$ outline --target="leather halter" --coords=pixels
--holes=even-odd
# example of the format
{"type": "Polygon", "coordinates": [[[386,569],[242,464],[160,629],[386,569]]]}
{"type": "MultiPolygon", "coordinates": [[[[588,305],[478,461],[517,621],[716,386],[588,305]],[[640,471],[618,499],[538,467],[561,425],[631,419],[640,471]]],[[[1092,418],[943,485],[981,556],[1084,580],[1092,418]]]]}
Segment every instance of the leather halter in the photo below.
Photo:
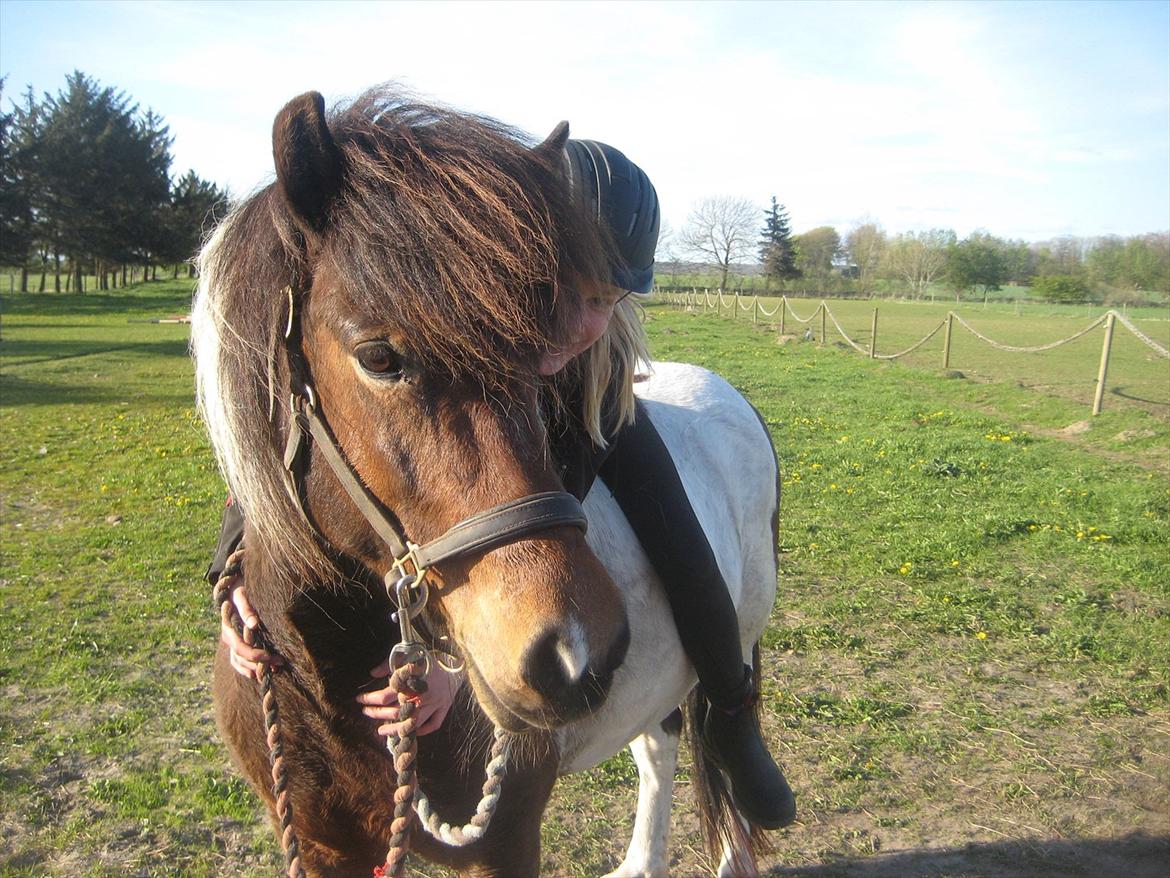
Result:
{"type": "Polygon", "coordinates": [[[477,513],[459,522],[434,539],[422,545],[410,541],[390,515],[357,475],[335,439],[323,415],[319,412],[301,347],[300,329],[291,288],[287,289],[289,301],[289,319],[285,335],[292,383],[290,429],[284,454],[284,466],[290,478],[288,485],[290,496],[303,514],[301,453],[308,438],[314,442],[342,487],[374,531],[393,553],[394,561],[384,576],[386,587],[392,591],[402,579],[413,578],[410,587],[421,587],[428,567],[465,555],[485,552],[543,530],[563,526],[574,526],[586,531],[587,521],[581,502],[565,491],[542,492],[518,498],[477,513]]]}

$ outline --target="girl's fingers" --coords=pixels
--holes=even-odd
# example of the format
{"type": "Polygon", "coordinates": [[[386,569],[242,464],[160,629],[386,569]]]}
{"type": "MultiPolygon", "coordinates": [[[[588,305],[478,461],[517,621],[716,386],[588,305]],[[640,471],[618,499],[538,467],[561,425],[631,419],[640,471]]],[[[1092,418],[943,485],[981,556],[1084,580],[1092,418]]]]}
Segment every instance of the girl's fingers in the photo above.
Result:
{"type": "Polygon", "coordinates": [[[233,656],[250,663],[272,662],[272,656],[265,651],[248,645],[241,639],[232,626],[228,625],[221,625],[221,639],[233,656]]]}
{"type": "Polygon", "coordinates": [[[362,709],[363,714],[373,719],[397,721],[399,718],[399,708],[396,704],[386,706],[367,706],[362,709]]]}
{"type": "Polygon", "coordinates": [[[367,705],[383,706],[390,705],[397,705],[397,693],[390,686],[385,688],[369,692],[359,694],[356,699],[360,704],[367,705]]]}

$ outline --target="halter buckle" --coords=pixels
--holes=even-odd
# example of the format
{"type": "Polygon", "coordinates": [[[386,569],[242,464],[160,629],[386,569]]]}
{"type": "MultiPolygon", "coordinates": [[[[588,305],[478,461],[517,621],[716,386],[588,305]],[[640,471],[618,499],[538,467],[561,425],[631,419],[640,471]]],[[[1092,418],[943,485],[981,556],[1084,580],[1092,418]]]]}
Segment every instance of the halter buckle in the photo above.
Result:
{"type": "Polygon", "coordinates": [[[391,570],[387,575],[386,580],[389,587],[391,575],[397,574],[396,581],[408,577],[412,577],[415,584],[422,585],[426,579],[428,568],[421,564],[417,555],[420,546],[406,539],[407,551],[401,556],[394,559],[391,570]]]}

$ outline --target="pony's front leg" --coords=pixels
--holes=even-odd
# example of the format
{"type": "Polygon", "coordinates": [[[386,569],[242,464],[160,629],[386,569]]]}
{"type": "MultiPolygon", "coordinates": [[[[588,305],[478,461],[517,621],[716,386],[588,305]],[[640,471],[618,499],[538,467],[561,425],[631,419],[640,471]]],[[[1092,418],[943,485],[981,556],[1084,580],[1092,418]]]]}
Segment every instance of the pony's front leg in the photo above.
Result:
{"type": "Polygon", "coordinates": [[[669,840],[673,785],[677,762],[682,720],[678,710],[631,742],[630,747],[639,772],[638,804],[631,841],[623,864],[604,878],[665,878],[668,874],[667,844],[669,840]]]}

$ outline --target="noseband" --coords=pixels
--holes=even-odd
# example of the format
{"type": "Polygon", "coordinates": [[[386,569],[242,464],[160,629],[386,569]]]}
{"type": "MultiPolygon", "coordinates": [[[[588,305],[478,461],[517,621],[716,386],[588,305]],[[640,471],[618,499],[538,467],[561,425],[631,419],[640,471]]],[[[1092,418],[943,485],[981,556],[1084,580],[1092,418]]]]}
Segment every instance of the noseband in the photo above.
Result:
{"type": "Polygon", "coordinates": [[[411,541],[360,479],[344,455],[317,404],[302,349],[300,329],[295,310],[292,288],[288,288],[289,318],[285,334],[293,390],[290,398],[291,422],[284,455],[288,491],[296,506],[303,512],[303,451],[307,438],[312,440],[350,499],[380,539],[390,550],[394,560],[382,577],[392,600],[402,606],[402,587],[419,592],[418,597],[406,607],[407,615],[417,615],[427,598],[426,573],[433,565],[460,557],[488,551],[541,531],[567,525],[587,530],[587,520],[582,506],[575,496],[563,491],[542,492],[518,498],[471,515],[422,546],[411,541]]]}

